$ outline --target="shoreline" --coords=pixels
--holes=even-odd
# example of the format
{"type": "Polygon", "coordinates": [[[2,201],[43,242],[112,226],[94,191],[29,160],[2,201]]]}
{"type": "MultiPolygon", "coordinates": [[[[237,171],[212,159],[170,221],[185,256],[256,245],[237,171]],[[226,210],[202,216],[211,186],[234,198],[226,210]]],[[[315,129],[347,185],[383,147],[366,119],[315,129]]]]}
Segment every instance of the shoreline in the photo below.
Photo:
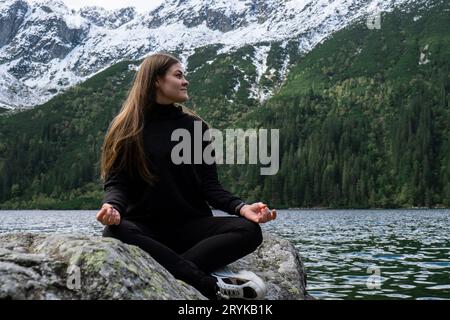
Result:
{"type": "MultiPolygon", "coordinates": [[[[388,208],[341,208],[319,207],[287,207],[289,208],[281,207],[274,207],[271,209],[282,210],[295,210],[308,211],[343,210],[450,210],[450,207],[410,207],[388,208]]],[[[12,209],[4,208],[0,208],[0,212],[3,211],[98,211],[98,208],[88,209],[81,209],[77,208],[71,209],[51,209],[43,208],[45,209],[33,208],[24,208],[18,209],[16,208],[12,209]]],[[[211,209],[214,211],[221,211],[218,209],[211,209]]]]}

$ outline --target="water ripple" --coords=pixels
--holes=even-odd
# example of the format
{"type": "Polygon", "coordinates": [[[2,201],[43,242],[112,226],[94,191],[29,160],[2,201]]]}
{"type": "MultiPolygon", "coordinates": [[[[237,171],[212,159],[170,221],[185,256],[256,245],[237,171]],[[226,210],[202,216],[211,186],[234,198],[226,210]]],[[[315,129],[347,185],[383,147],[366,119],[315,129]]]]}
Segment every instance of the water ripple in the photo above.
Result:
{"type": "Polygon", "coordinates": [[[320,299],[450,299],[450,289],[448,284],[450,277],[450,210],[279,210],[277,220],[263,225],[266,230],[282,235],[279,231],[289,235],[304,260],[308,275],[308,289],[312,295],[320,299]]]}

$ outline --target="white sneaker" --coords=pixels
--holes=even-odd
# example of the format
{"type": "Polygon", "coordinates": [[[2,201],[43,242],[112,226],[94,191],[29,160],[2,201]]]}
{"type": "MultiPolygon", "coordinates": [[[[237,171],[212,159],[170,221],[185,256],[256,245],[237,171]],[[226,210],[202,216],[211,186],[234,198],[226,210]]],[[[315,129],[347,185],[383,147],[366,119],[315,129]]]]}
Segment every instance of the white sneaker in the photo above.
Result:
{"type": "Polygon", "coordinates": [[[264,281],[254,273],[246,270],[242,270],[236,273],[226,266],[212,272],[211,275],[218,279],[217,286],[218,290],[217,294],[219,298],[228,299],[235,299],[257,300],[262,299],[265,297],[267,290],[264,281]]]}

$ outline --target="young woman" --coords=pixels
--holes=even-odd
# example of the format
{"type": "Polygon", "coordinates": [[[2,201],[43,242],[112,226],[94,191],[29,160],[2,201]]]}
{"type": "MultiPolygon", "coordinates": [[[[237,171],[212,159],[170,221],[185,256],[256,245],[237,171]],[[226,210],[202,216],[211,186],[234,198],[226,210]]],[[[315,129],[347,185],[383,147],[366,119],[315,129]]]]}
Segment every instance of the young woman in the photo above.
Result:
{"type": "MultiPolygon", "coordinates": [[[[103,205],[96,217],[104,225],[103,236],[116,238],[128,244],[136,245],[147,252],[176,278],[182,280],[196,288],[209,299],[225,297],[253,298],[259,295],[246,287],[254,287],[258,280],[236,276],[234,280],[218,276],[214,271],[254,251],[263,242],[260,224],[276,219],[276,210],[270,211],[263,202],[246,204],[243,200],[224,189],[218,180],[216,165],[205,163],[175,164],[171,159],[171,151],[178,142],[171,140],[172,131],[181,128],[188,130],[193,137],[195,121],[201,122],[203,133],[210,127],[191,110],[177,103],[188,100],[188,85],[182,65],[174,56],[158,52],[144,59],[135,77],[134,83],[119,113],[112,121],[105,137],[101,158],[101,176],[104,182],[104,192],[103,205]],[[214,216],[209,205],[237,217],[214,216]]],[[[212,141],[201,141],[203,151],[212,141]]]]}

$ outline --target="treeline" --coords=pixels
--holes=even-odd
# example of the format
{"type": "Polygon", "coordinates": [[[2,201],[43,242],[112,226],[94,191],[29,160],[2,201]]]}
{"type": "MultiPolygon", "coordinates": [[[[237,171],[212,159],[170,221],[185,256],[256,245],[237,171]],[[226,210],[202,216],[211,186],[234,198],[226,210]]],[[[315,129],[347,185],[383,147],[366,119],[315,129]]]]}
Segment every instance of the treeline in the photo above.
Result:
{"type": "Polygon", "coordinates": [[[418,81],[398,89],[386,89],[392,85],[378,86],[374,84],[372,89],[381,91],[379,95],[381,101],[377,101],[372,96],[363,102],[351,98],[353,107],[345,110],[338,107],[340,97],[326,97],[312,93],[299,99],[283,99],[268,107],[269,114],[261,115],[260,123],[265,123],[264,128],[280,128],[280,170],[275,176],[260,176],[259,171],[260,165],[224,165],[219,168],[226,184],[250,201],[266,200],[278,207],[330,207],[334,208],[407,207],[450,206],[450,143],[448,125],[450,118],[450,108],[448,96],[443,102],[436,95],[436,82],[418,81]],[[392,112],[364,108],[368,105],[390,107],[392,112]],[[396,100],[401,90],[401,101],[396,100]],[[323,114],[324,105],[329,111],[323,114]]]}

